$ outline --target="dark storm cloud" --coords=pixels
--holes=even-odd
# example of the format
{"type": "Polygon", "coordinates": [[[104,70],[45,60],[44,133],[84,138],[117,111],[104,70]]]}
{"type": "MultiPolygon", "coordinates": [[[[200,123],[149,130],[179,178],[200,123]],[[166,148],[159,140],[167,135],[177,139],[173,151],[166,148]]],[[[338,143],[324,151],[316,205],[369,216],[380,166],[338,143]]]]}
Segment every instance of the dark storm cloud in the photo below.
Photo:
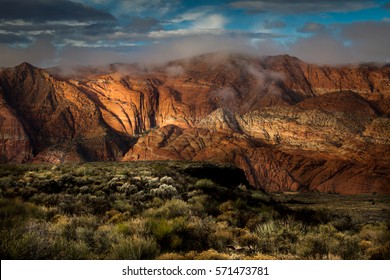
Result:
{"type": "Polygon", "coordinates": [[[52,30],[52,31],[56,30],[62,32],[60,33],[65,32],[68,30],[72,30],[74,31],[75,26],[64,24],[66,23],[38,23],[34,24],[22,22],[19,25],[18,22],[8,22],[0,21],[0,30],[4,32],[23,34],[33,33],[33,32],[52,30]]]}
{"type": "Polygon", "coordinates": [[[157,30],[162,28],[160,21],[154,18],[149,17],[145,18],[139,17],[134,17],[130,19],[130,22],[126,29],[133,31],[131,32],[145,33],[150,31],[157,30]]]}
{"type": "Polygon", "coordinates": [[[109,13],[104,11],[100,11],[94,8],[86,6],[82,4],[66,0],[58,0],[54,1],[48,0],[0,0],[1,9],[0,10],[0,19],[5,20],[22,20],[36,22],[40,22],[64,20],[83,21],[111,21],[116,19],[109,13]]]}
{"type": "MultiPolygon", "coordinates": [[[[114,24],[106,23],[94,23],[87,25],[78,27],[76,32],[80,35],[84,36],[89,36],[96,37],[101,36],[104,34],[109,34],[115,32],[116,28],[118,27],[114,24]]],[[[74,34],[75,36],[74,31],[73,31],[73,36],[74,34]]],[[[72,34],[67,34],[71,36],[72,34]]]]}
{"type": "Polygon", "coordinates": [[[87,6],[85,4],[66,0],[58,0],[54,1],[48,0],[0,0],[0,4],[2,8],[0,11],[0,34],[3,35],[0,43],[11,45],[23,45],[36,41],[41,35],[51,35],[51,42],[61,46],[65,42],[83,37],[87,40],[94,40],[98,37],[114,33],[117,27],[117,21],[110,13],[87,6]]]}
{"type": "Polygon", "coordinates": [[[0,21],[0,35],[5,34],[10,36],[4,38],[0,43],[11,44],[21,44],[31,42],[42,34],[52,35],[52,40],[58,43],[65,39],[76,38],[82,38],[86,40],[90,39],[92,40],[105,35],[114,33],[117,27],[113,24],[103,22],[82,24],[75,22],[44,23],[28,24],[6,23],[0,21]],[[8,37],[8,40],[4,39],[8,37]]]}
{"type": "Polygon", "coordinates": [[[29,38],[25,36],[22,36],[14,34],[1,34],[0,32],[0,44],[9,44],[10,42],[13,44],[28,44],[32,43],[32,40],[29,38]]]}
{"type": "Polygon", "coordinates": [[[368,8],[375,6],[374,2],[370,0],[354,1],[356,0],[342,0],[344,1],[332,0],[325,1],[319,0],[298,0],[294,1],[286,0],[275,0],[271,1],[255,0],[249,0],[247,1],[234,1],[230,3],[230,7],[243,10],[249,13],[258,13],[269,12],[289,14],[314,13],[319,12],[331,12],[354,11],[360,10],[368,8]]]}

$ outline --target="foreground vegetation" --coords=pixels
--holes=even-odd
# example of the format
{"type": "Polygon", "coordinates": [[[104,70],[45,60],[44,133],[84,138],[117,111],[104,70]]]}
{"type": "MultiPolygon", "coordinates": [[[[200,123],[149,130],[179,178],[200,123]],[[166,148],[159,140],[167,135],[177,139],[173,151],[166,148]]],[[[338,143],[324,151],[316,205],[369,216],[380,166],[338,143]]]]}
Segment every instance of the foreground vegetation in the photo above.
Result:
{"type": "Polygon", "coordinates": [[[242,171],[233,167],[200,163],[178,162],[139,162],[135,163],[99,163],[76,165],[0,165],[0,249],[1,259],[390,259],[390,237],[388,220],[366,222],[343,214],[303,207],[296,209],[285,207],[260,190],[251,189],[242,171]]]}

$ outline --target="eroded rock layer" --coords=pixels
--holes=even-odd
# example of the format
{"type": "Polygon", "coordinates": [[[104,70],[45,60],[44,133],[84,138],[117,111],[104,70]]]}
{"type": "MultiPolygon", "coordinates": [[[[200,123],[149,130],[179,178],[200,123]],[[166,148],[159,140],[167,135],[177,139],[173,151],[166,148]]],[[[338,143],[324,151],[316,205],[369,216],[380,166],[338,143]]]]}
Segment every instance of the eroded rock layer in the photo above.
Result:
{"type": "Polygon", "coordinates": [[[319,191],[349,194],[374,192],[390,193],[390,69],[388,65],[352,65],[336,67],[311,65],[287,55],[261,58],[235,54],[215,53],[171,62],[163,65],[146,68],[136,65],[113,65],[104,72],[93,69],[77,69],[70,75],[62,74],[59,69],[41,70],[26,63],[0,72],[0,159],[2,163],[47,162],[57,163],[66,162],[117,160],[201,160],[232,163],[242,168],[252,184],[270,191],[319,191]]]}

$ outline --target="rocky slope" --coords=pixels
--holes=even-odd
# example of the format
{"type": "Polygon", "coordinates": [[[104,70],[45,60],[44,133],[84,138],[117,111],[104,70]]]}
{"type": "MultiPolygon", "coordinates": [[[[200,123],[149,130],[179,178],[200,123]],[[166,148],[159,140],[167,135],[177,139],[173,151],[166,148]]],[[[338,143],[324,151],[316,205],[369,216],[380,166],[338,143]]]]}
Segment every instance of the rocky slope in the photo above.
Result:
{"type": "Polygon", "coordinates": [[[67,82],[56,80],[47,73],[28,64],[22,65],[2,71],[0,75],[1,98],[2,102],[0,109],[2,122],[0,122],[2,151],[1,157],[2,161],[15,163],[32,161],[65,162],[70,162],[88,160],[115,160],[127,149],[126,138],[115,134],[112,129],[103,122],[100,111],[96,104],[82,93],[74,86],[67,82]]]}
{"type": "Polygon", "coordinates": [[[288,55],[259,58],[235,54],[217,53],[176,61],[150,68],[133,65],[114,65],[104,74],[85,70],[67,77],[52,70],[48,72],[26,64],[0,71],[0,158],[2,162],[65,162],[97,160],[152,160],[156,159],[179,160],[203,160],[234,163],[243,169],[251,183],[271,191],[302,191],[313,190],[351,194],[371,192],[390,193],[390,149],[390,66],[362,65],[335,67],[310,65],[288,55]]]}

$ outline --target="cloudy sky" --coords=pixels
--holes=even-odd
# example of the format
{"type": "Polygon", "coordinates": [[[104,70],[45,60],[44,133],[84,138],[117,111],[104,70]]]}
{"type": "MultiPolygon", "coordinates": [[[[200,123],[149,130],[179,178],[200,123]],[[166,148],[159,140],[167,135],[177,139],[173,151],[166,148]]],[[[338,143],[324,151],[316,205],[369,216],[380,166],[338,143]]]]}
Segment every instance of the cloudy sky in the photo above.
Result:
{"type": "Polygon", "coordinates": [[[135,62],[158,63],[173,59],[222,50],[264,55],[289,54],[309,62],[324,64],[353,63],[374,61],[379,62],[390,62],[390,2],[386,0],[298,0],[294,1],[278,0],[267,1],[263,0],[198,0],[194,1],[182,0],[0,0],[0,66],[13,66],[25,61],[43,67],[58,65],[67,65],[90,64],[97,65],[115,62],[135,62]]]}

